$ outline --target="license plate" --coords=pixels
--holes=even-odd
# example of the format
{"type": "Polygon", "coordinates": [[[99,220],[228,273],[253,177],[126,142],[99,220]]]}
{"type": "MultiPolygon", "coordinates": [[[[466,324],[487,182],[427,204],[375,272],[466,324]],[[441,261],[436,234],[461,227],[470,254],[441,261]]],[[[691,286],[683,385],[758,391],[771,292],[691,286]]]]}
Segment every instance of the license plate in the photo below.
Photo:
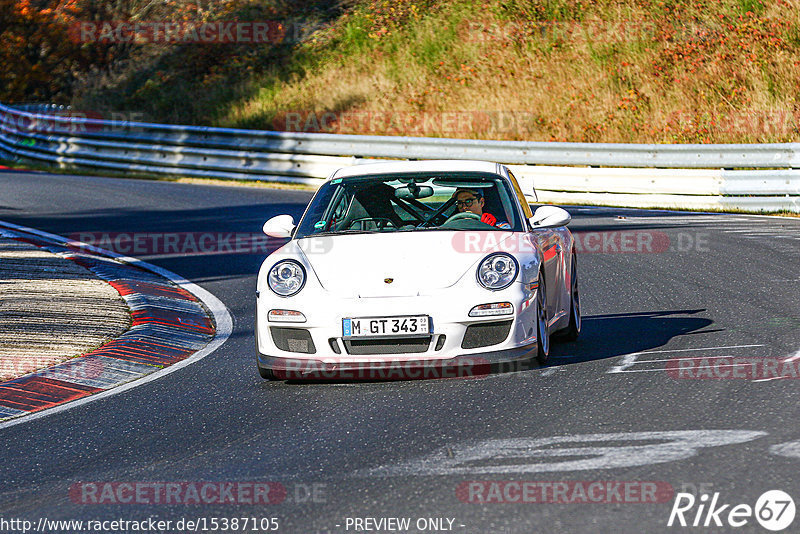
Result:
{"type": "Polygon", "coordinates": [[[385,337],[402,336],[429,335],[431,322],[429,316],[421,315],[419,316],[384,317],[362,318],[343,318],[343,337],[385,337]]]}

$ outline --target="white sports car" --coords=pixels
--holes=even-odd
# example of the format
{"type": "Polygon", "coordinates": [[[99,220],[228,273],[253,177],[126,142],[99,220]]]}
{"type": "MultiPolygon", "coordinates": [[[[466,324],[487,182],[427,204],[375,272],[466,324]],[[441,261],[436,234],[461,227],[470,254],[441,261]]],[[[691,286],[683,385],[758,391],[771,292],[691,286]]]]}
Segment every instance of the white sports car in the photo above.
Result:
{"type": "Polygon", "coordinates": [[[335,171],[317,191],[297,226],[290,215],[275,216],[263,225],[266,235],[291,239],[265,259],[258,274],[255,330],[259,373],[266,379],[305,378],[404,378],[448,375],[443,369],[537,359],[541,365],[547,361],[551,334],[574,340],[580,331],[581,321],[574,240],[567,227],[571,216],[561,208],[543,205],[533,213],[511,171],[501,164],[475,161],[402,161],[353,166],[335,171]],[[425,373],[430,368],[440,369],[438,373],[425,373]]]}

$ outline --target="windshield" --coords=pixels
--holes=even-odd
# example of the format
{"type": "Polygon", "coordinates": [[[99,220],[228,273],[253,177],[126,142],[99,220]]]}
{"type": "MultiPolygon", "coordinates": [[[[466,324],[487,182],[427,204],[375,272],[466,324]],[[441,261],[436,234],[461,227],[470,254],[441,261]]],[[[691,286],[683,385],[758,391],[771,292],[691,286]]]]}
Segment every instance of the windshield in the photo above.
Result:
{"type": "Polygon", "coordinates": [[[316,194],[299,224],[295,237],[299,238],[325,234],[396,232],[443,230],[482,230],[521,231],[522,226],[512,191],[504,179],[493,173],[413,173],[373,175],[334,179],[324,184],[316,194]]]}

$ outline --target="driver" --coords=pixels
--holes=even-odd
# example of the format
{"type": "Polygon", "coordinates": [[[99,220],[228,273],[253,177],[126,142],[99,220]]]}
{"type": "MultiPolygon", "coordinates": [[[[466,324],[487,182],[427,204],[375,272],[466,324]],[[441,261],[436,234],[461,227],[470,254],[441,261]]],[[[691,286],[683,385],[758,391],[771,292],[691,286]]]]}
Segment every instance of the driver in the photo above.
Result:
{"type": "Polygon", "coordinates": [[[505,222],[499,222],[495,216],[488,212],[483,211],[485,200],[479,192],[471,189],[462,188],[458,188],[453,195],[456,200],[456,213],[470,212],[480,217],[481,222],[501,228],[510,228],[511,226],[505,222]]]}

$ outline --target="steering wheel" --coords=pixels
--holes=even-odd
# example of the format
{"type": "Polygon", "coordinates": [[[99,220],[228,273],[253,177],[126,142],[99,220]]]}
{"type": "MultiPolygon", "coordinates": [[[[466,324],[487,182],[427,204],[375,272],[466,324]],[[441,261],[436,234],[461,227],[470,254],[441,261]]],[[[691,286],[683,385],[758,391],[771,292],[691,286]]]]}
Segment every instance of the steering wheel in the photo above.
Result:
{"type": "Polygon", "coordinates": [[[472,212],[465,212],[457,213],[449,217],[443,224],[447,224],[451,222],[459,220],[468,219],[480,220],[482,217],[472,212]]]}

